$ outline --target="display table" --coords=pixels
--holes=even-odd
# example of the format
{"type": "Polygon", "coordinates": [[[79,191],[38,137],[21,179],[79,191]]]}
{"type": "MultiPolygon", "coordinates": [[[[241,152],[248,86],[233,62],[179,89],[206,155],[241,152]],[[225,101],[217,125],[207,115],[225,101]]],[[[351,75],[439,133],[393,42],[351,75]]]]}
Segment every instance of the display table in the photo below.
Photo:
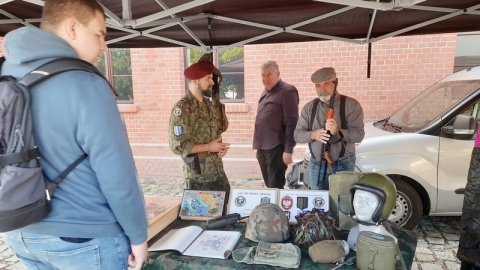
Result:
{"type": "MultiPolygon", "coordinates": [[[[178,269],[250,269],[254,270],[261,269],[286,269],[284,268],[265,265],[238,263],[231,258],[225,260],[208,258],[185,256],[176,251],[156,251],[154,252],[149,252],[149,256],[142,269],[147,270],[156,270],[165,269],[169,270],[178,269]]],[[[393,233],[398,239],[399,246],[407,269],[411,268],[419,235],[411,231],[407,231],[397,226],[392,226],[393,233]]],[[[188,221],[177,219],[157,235],[148,242],[149,246],[162,237],[167,232],[172,229],[186,227],[184,226],[196,225],[205,228],[207,222],[193,221],[188,221]]],[[[334,264],[321,264],[312,262],[306,250],[302,250],[302,259],[299,269],[323,269],[328,270],[335,266],[334,264]]],[[[242,236],[236,248],[240,248],[256,246],[256,242],[247,239],[242,236]]],[[[241,223],[233,230],[241,231],[244,235],[246,227],[246,223],[241,223]]],[[[350,266],[344,266],[339,269],[356,269],[355,265],[350,266]]],[[[342,232],[341,238],[348,236],[348,232],[342,232]]],[[[347,257],[351,256],[356,252],[351,252],[347,257]]]]}

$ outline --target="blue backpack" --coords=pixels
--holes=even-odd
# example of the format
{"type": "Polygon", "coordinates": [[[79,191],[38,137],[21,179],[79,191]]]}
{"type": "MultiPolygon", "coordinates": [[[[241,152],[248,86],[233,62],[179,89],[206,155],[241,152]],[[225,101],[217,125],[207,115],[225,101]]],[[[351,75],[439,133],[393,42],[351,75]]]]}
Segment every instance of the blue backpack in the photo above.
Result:
{"type": "MultiPolygon", "coordinates": [[[[100,71],[92,65],[82,60],[75,58],[59,58],[43,65],[29,73],[19,80],[11,76],[0,76],[0,204],[0,232],[5,232],[21,228],[41,220],[48,215],[51,209],[50,201],[57,186],[80,162],[87,158],[87,154],[82,155],[70,165],[53,181],[46,180],[39,164],[41,154],[34,141],[32,126],[32,117],[30,103],[30,92],[33,86],[57,74],[74,70],[79,70],[94,73],[104,78],[100,71]]],[[[3,57],[0,61],[0,68],[5,59],[3,57]]]]}

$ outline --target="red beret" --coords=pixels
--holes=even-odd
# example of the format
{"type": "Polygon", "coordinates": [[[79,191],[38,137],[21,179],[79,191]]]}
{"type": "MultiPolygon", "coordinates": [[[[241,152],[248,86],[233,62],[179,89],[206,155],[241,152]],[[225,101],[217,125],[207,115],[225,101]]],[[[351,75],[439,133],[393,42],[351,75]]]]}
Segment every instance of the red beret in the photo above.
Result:
{"type": "Polygon", "coordinates": [[[203,60],[189,66],[184,72],[185,77],[190,80],[195,80],[200,79],[207,75],[212,73],[214,66],[212,62],[210,61],[203,60]]]}

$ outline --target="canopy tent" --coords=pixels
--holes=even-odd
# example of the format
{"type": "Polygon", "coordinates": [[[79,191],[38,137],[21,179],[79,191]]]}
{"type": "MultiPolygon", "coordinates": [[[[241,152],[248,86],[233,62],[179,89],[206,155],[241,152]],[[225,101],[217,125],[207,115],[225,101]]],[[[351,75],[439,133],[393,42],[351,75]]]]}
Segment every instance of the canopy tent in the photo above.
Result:
{"type": "MultiPolygon", "coordinates": [[[[180,46],[210,50],[216,46],[223,46],[220,50],[246,44],[254,44],[332,40],[339,40],[361,44],[375,42],[392,36],[474,31],[480,31],[480,4],[478,0],[393,0],[389,1],[339,0],[100,0],[107,17],[108,34],[106,38],[109,48],[120,48],[175,47],[180,46]]],[[[4,36],[7,32],[24,25],[39,25],[43,0],[0,0],[0,35],[4,36]]]]}

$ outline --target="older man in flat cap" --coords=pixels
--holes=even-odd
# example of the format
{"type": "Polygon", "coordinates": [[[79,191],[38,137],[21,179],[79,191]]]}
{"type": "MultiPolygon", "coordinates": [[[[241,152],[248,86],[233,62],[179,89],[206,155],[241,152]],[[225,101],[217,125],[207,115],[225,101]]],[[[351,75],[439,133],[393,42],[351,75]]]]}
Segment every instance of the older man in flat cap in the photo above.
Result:
{"type": "Polygon", "coordinates": [[[308,143],[311,154],[310,163],[310,188],[318,190],[329,190],[328,176],[333,173],[340,171],[353,171],[355,166],[355,143],[360,143],[363,139],[365,134],[363,121],[364,115],[363,110],[358,101],[351,97],[339,94],[337,90],[338,80],[334,68],[330,67],[324,67],[312,74],[311,79],[314,84],[318,97],[306,104],[303,108],[294,133],[294,138],[297,143],[308,143]],[[334,112],[333,117],[326,112],[329,109],[334,112]]]}
{"type": "Polygon", "coordinates": [[[202,60],[187,68],[184,72],[184,74],[188,81],[188,90],[183,98],[174,105],[172,109],[169,124],[169,142],[171,150],[176,154],[180,155],[185,163],[183,169],[186,189],[226,191],[227,198],[231,187],[224,171],[222,158],[227,152],[229,148],[229,144],[222,142],[221,134],[227,130],[228,126],[228,121],[226,115],[219,116],[209,99],[212,95],[212,87],[214,84],[212,72],[215,68],[211,61],[202,60]]]}

